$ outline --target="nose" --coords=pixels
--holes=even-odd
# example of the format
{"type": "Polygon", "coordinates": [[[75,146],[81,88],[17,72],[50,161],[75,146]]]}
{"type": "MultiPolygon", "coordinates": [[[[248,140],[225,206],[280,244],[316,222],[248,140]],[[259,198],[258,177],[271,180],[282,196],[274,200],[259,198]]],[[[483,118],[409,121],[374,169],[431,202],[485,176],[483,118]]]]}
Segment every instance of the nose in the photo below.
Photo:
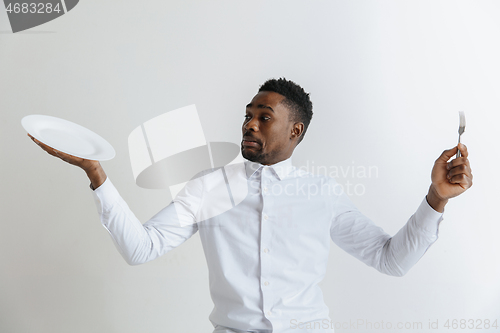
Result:
{"type": "Polygon", "coordinates": [[[244,122],[243,128],[246,130],[250,130],[250,129],[254,131],[254,132],[259,130],[258,124],[258,120],[254,117],[253,117],[250,119],[245,123],[244,122]]]}

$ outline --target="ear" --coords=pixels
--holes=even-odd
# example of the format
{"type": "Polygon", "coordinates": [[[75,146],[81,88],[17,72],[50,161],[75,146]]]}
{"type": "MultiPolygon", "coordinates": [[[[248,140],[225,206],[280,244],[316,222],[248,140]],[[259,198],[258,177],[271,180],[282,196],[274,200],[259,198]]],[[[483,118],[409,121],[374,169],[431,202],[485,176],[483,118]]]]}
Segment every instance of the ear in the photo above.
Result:
{"type": "Polygon", "coordinates": [[[290,139],[295,139],[293,138],[299,139],[302,134],[303,134],[304,128],[304,124],[301,122],[296,122],[298,123],[294,123],[294,124],[292,127],[290,139]]]}

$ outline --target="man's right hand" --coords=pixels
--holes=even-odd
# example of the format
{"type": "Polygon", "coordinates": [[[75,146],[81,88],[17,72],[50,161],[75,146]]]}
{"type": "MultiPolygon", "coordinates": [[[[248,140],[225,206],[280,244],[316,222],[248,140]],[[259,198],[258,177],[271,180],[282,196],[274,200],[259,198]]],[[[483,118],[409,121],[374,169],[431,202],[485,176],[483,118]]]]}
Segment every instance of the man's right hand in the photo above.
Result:
{"type": "Polygon", "coordinates": [[[106,179],[107,177],[104,171],[99,162],[100,161],[86,159],[74,156],[57,150],[43,143],[36,139],[28,133],[28,136],[38,145],[45,151],[52,156],[57,157],[66,162],[75,166],[79,167],[85,171],[91,182],[94,189],[98,188],[106,179]]]}

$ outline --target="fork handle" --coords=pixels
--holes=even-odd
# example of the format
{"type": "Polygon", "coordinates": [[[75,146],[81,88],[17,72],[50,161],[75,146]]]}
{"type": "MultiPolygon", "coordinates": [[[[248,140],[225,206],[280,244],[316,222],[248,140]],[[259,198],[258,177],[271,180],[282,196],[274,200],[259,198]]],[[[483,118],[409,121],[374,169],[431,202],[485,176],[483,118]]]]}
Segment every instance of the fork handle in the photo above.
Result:
{"type": "MultiPolygon", "coordinates": [[[[461,157],[461,152],[458,148],[457,152],[456,157],[457,158],[461,157]]],[[[460,144],[460,141],[461,135],[459,134],[458,144],[459,142],[460,144]]]]}

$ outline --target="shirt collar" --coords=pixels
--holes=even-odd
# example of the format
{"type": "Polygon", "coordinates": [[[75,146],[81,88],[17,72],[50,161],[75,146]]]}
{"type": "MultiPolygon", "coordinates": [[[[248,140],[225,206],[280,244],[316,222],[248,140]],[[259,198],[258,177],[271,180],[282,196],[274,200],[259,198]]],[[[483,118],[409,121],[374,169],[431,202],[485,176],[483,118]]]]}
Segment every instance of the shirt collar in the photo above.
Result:
{"type": "MultiPolygon", "coordinates": [[[[293,168],[291,160],[291,156],[290,158],[268,166],[274,171],[280,180],[282,180],[286,178],[292,170],[293,168]]],[[[257,162],[253,162],[244,158],[245,169],[247,178],[250,178],[256,171],[265,166],[257,162]]]]}

